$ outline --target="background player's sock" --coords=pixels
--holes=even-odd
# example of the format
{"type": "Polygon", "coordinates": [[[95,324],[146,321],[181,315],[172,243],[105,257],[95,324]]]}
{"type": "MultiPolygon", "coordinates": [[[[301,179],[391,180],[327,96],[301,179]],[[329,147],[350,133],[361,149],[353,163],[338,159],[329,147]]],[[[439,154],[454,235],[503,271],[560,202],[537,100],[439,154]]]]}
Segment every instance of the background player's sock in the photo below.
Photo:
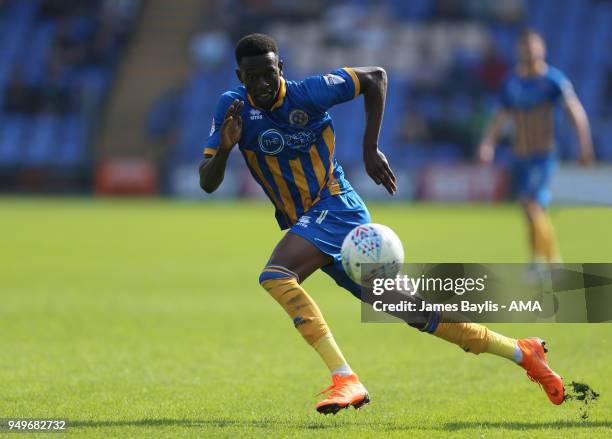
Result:
{"type": "Polygon", "coordinates": [[[543,263],[547,262],[547,245],[546,240],[543,229],[543,222],[539,219],[535,219],[531,225],[532,229],[532,234],[533,238],[532,243],[533,263],[543,263]]]}
{"type": "Polygon", "coordinates": [[[557,247],[555,237],[554,228],[548,214],[544,213],[542,222],[543,222],[545,231],[544,248],[545,252],[548,262],[554,263],[555,262],[560,262],[560,256],[557,247]]]}
{"type": "Polygon", "coordinates": [[[518,362],[522,361],[522,352],[519,348],[516,340],[502,335],[490,330],[482,325],[474,323],[440,323],[437,328],[433,333],[433,335],[460,346],[464,351],[479,354],[485,352],[504,357],[513,361],[518,362]]]}
{"type": "Polygon", "coordinates": [[[285,310],[291,318],[296,328],[304,338],[320,355],[332,374],[350,375],[352,372],[330,331],[317,305],[298,282],[297,275],[282,267],[274,266],[268,266],[263,271],[260,277],[260,283],[285,310]]]}
{"type": "Polygon", "coordinates": [[[544,210],[543,212],[534,218],[533,227],[534,244],[533,248],[535,261],[546,262],[558,262],[560,259],[556,246],[554,234],[554,229],[548,215],[544,210]]]}
{"type": "Polygon", "coordinates": [[[332,334],[328,333],[319,340],[313,346],[328,367],[332,375],[340,374],[344,376],[352,374],[353,372],[347,362],[339,348],[332,334]]]}

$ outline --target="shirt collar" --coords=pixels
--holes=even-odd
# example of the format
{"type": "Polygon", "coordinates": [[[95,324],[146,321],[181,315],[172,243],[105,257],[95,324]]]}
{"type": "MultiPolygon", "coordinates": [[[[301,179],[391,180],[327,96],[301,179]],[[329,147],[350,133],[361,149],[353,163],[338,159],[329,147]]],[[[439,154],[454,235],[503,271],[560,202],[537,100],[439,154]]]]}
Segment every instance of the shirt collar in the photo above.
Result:
{"type": "MultiPolygon", "coordinates": [[[[269,111],[272,111],[282,106],[286,93],[286,84],[284,78],[280,77],[280,87],[277,98],[273,105],[272,106],[269,111]]],[[[247,93],[248,100],[251,106],[259,108],[255,105],[253,100],[249,93],[248,95],[247,93]]]]}

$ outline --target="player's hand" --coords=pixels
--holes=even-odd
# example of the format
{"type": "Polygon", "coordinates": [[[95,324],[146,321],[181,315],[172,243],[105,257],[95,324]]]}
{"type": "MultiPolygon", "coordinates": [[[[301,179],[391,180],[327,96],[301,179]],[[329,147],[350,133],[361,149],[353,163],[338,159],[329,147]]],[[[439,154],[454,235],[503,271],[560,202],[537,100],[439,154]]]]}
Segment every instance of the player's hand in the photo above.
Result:
{"type": "Polygon", "coordinates": [[[392,196],[397,190],[396,177],[391,169],[385,156],[378,148],[366,148],[364,151],[364,162],[367,173],[377,185],[383,185],[392,196]]]}
{"type": "Polygon", "coordinates": [[[586,166],[590,165],[593,161],[594,160],[592,148],[581,148],[580,151],[579,160],[579,164],[582,166],[586,166]]]}
{"type": "Polygon", "coordinates": [[[220,132],[220,149],[231,150],[235,144],[239,142],[242,132],[242,119],[240,115],[241,111],[244,106],[244,102],[236,99],[227,110],[224,119],[220,132]]]}
{"type": "Polygon", "coordinates": [[[491,145],[487,143],[483,143],[480,147],[478,151],[478,161],[482,164],[490,164],[493,162],[494,156],[494,147],[491,145]]]}

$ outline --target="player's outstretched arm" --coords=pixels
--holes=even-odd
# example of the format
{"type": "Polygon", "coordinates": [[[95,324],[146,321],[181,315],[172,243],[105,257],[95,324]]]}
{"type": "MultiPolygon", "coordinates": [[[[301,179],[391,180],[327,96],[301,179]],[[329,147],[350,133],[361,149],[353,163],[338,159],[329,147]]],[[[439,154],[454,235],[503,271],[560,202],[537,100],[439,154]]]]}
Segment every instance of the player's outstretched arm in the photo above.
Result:
{"type": "Polygon", "coordinates": [[[509,114],[507,110],[502,109],[498,109],[494,114],[486,129],[478,150],[478,158],[481,163],[488,164],[493,161],[495,148],[501,134],[502,129],[509,118],[509,114]]]}
{"type": "Polygon", "coordinates": [[[201,163],[199,167],[200,185],[203,190],[208,193],[212,193],[219,187],[223,180],[228,157],[235,144],[239,142],[242,131],[242,120],[240,113],[245,103],[236,99],[230,106],[226,112],[224,120],[220,130],[220,144],[215,155],[207,155],[201,163]]]}
{"type": "Polygon", "coordinates": [[[387,88],[387,78],[386,71],[381,67],[356,67],[352,69],[357,76],[360,84],[360,93],[364,95],[366,119],[366,125],[363,142],[363,155],[365,167],[368,174],[374,181],[378,185],[382,184],[392,196],[397,191],[396,178],[384,154],[380,151],[378,142],[384,111],[387,88]]]}
{"type": "Polygon", "coordinates": [[[565,103],[565,107],[569,117],[576,131],[580,147],[580,164],[585,165],[589,164],[593,159],[593,149],[591,133],[588,119],[585,111],[580,101],[576,95],[572,95],[566,98],[565,103]]]}

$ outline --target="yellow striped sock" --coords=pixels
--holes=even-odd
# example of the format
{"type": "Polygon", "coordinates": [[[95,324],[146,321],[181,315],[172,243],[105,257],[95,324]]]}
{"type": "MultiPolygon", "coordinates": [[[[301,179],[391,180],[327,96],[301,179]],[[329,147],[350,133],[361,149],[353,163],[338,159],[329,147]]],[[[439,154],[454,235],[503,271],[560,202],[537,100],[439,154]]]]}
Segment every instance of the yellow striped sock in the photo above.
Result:
{"type": "Polygon", "coordinates": [[[556,246],[553,226],[549,216],[544,210],[543,212],[534,219],[534,259],[547,262],[558,262],[560,259],[556,246]]]}
{"type": "Polygon", "coordinates": [[[515,339],[509,338],[495,332],[482,325],[474,323],[445,323],[439,324],[433,335],[460,346],[464,351],[477,354],[485,352],[500,356],[518,362],[522,361],[522,354],[515,339]]]}
{"type": "Polygon", "coordinates": [[[301,286],[293,273],[283,267],[275,266],[267,266],[260,277],[260,283],[285,310],[292,320],[295,327],[307,342],[316,350],[332,373],[346,375],[352,372],[328,327],[316,303],[301,286]]]}

